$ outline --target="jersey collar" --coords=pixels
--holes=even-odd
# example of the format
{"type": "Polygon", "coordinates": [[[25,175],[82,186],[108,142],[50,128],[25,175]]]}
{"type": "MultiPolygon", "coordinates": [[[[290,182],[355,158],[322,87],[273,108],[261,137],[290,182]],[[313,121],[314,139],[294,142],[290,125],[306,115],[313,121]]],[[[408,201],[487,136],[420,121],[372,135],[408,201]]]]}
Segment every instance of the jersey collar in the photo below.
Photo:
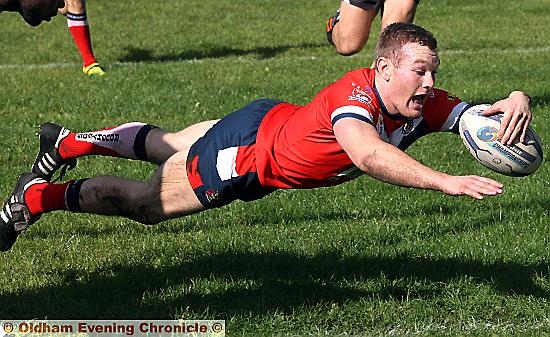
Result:
{"type": "Polygon", "coordinates": [[[398,121],[402,120],[406,120],[407,119],[403,116],[398,114],[397,115],[391,114],[389,113],[382,100],[376,87],[376,84],[374,83],[373,87],[377,98],[380,104],[382,114],[386,117],[387,117],[393,120],[398,120],[398,121]]]}

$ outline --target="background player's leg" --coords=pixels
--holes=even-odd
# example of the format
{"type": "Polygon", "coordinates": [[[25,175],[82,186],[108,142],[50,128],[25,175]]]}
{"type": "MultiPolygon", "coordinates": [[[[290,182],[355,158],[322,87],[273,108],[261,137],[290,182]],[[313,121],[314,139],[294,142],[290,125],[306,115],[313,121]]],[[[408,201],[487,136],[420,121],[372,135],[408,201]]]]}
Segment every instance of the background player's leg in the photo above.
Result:
{"type": "Polygon", "coordinates": [[[352,55],[362,50],[368,39],[373,21],[377,13],[377,8],[374,6],[368,9],[364,9],[341,1],[340,12],[340,18],[338,23],[334,25],[332,36],[333,42],[336,48],[337,52],[343,55],[352,55]]]}
{"type": "Polygon", "coordinates": [[[83,72],[87,75],[103,75],[104,71],[97,62],[93,52],[90,30],[86,10],[86,4],[85,0],[66,0],[66,7],[59,12],[66,16],[69,30],[81,55],[83,63],[83,72]]]}
{"type": "Polygon", "coordinates": [[[398,22],[405,22],[412,23],[414,19],[416,11],[418,0],[385,0],[382,10],[382,17],[381,28],[383,29],[387,26],[393,23],[398,22]]]}

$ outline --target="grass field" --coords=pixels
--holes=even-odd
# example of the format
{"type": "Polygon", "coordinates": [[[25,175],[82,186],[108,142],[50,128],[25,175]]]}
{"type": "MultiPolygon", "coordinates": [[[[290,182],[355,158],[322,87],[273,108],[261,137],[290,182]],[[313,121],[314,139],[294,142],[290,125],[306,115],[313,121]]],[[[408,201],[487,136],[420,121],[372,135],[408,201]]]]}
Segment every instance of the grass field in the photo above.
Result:
{"type": "MultiPolygon", "coordinates": [[[[550,170],[545,162],[534,175],[523,178],[503,177],[484,168],[471,157],[458,136],[439,134],[420,140],[408,152],[427,165],[448,173],[486,175],[505,183],[504,195],[479,201],[387,185],[366,176],[338,187],[308,191],[280,191],[254,203],[237,202],[227,207],[149,227],[125,219],[63,213],[48,214],[22,235],[12,250],[0,255],[0,319],[225,319],[228,336],[515,335],[550,335],[550,274],[549,257],[550,170]]],[[[81,74],[79,57],[62,16],[37,28],[27,27],[19,17],[10,13],[0,14],[0,135],[0,195],[7,198],[19,173],[29,170],[38,147],[35,134],[40,123],[51,120],[79,132],[136,120],[150,122],[173,131],[197,121],[218,118],[258,97],[269,97],[305,104],[316,92],[351,69],[371,65],[374,37],[361,54],[348,58],[337,56],[324,40],[324,20],[335,11],[338,1],[245,0],[87,1],[95,52],[109,74],[101,78],[86,78],[81,74]]],[[[545,153],[550,153],[550,0],[500,1],[422,0],[415,21],[436,33],[442,57],[438,85],[473,103],[493,102],[520,88],[533,96],[534,127],[543,140],[545,153]]],[[[145,179],[156,169],[149,164],[106,158],[84,158],[68,178],[113,174],[145,179]]]]}

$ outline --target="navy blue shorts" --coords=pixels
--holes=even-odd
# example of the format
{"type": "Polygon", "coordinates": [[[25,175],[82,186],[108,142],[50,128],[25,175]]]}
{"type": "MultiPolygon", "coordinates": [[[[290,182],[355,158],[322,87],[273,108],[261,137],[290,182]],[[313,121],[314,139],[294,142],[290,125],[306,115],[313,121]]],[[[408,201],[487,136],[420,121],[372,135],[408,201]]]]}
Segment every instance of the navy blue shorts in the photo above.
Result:
{"type": "Polygon", "coordinates": [[[277,100],[267,99],[258,99],[224,117],[209,130],[191,146],[187,159],[186,168],[189,181],[196,195],[203,206],[207,208],[217,208],[228,204],[237,199],[247,201],[259,199],[275,190],[261,187],[256,171],[255,143],[259,126],[265,116],[273,107],[282,102],[277,100]]]}

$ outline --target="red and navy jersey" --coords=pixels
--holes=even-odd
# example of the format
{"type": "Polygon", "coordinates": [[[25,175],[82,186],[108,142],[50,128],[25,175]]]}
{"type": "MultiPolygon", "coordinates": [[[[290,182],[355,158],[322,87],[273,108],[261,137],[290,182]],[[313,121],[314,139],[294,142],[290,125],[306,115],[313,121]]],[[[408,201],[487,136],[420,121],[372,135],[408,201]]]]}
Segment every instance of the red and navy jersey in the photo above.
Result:
{"type": "Polygon", "coordinates": [[[302,106],[286,103],[278,104],[268,112],[259,127],[256,143],[256,158],[257,174],[262,186],[266,188],[310,188],[336,185],[356,177],[361,174],[337,141],[333,129],[334,123],[343,118],[355,118],[371,124],[377,129],[381,139],[404,150],[417,139],[432,132],[445,131],[457,132],[459,116],[470,105],[442,90],[435,89],[428,98],[421,117],[414,119],[407,119],[390,115],[385,109],[379,98],[374,85],[375,71],[368,68],[362,68],[347,73],[344,77],[321,90],[308,105],[302,106]]]}

